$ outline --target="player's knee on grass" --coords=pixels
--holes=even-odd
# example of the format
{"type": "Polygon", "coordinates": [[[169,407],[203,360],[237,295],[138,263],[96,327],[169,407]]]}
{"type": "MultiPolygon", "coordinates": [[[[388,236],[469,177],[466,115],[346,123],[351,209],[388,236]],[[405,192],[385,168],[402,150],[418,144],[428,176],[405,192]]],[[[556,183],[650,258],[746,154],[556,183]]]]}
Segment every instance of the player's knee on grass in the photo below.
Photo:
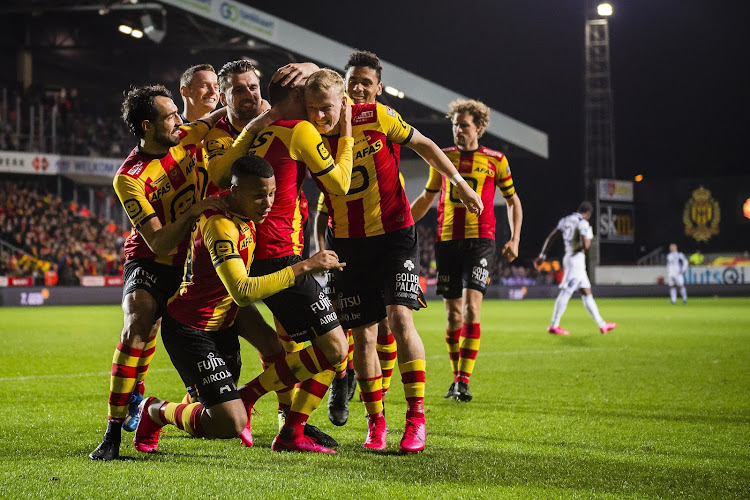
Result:
{"type": "Polygon", "coordinates": [[[240,398],[213,406],[207,410],[207,417],[204,417],[203,423],[204,431],[208,437],[220,439],[232,439],[238,437],[245,427],[248,420],[247,411],[240,398]]]}

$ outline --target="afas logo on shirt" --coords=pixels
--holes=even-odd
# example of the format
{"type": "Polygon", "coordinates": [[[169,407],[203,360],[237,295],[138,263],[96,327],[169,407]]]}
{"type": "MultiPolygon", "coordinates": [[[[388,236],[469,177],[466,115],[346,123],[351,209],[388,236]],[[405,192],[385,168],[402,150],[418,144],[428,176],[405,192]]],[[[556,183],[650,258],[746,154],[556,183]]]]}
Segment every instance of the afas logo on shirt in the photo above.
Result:
{"type": "Polygon", "coordinates": [[[365,157],[366,156],[374,154],[382,149],[383,145],[381,140],[378,140],[373,144],[365,147],[357,152],[354,159],[357,160],[365,157]]]}

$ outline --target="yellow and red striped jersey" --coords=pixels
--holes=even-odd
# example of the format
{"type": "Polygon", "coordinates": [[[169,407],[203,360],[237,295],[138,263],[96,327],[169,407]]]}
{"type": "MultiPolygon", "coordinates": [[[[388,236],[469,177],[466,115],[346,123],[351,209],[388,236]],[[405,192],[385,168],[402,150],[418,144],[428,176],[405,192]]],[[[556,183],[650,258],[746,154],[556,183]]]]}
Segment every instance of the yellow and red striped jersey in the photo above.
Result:
{"type": "Polygon", "coordinates": [[[206,168],[206,177],[203,186],[203,192],[204,196],[216,195],[222,191],[216,184],[223,178],[227,181],[232,163],[238,158],[246,154],[251,138],[250,134],[244,134],[239,130],[235,129],[229,120],[229,116],[223,116],[208,133],[205,138],[206,168]]]}
{"type": "Polygon", "coordinates": [[[429,192],[440,192],[437,209],[438,215],[437,241],[477,238],[495,238],[496,220],[493,208],[496,186],[500,189],[505,198],[511,198],[515,192],[508,160],[502,153],[483,147],[475,151],[460,151],[457,146],[442,149],[460,174],[481,197],[486,209],[478,216],[468,211],[457,195],[456,188],[435,169],[431,167],[425,190],[429,192]]]}
{"type": "Polygon", "coordinates": [[[294,276],[290,266],[268,276],[249,278],[247,274],[251,264],[256,243],[256,230],[253,222],[232,213],[208,210],[199,218],[191,235],[189,249],[184,269],[183,281],[179,290],[168,304],[168,313],[176,320],[192,328],[207,331],[215,331],[229,328],[235,320],[239,302],[257,300],[273,294],[294,284],[294,276]],[[241,291],[241,282],[251,285],[241,291]]]}
{"type": "MultiPolygon", "coordinates": [[[[354,155],[351,187],[344,196],[331,193],[318,183],[319,188],[324,192],[327,211],[332,219],[334,238],[354,238],[374,236],[395,231],[413,225],[409,202],[399,178],[399,153],[398,146],[409,142],[414,130],[395,110],[379,103],[352,105],[352,122],[354,142],[354,155]]],[[[328,147],[334,152],[336,147],[331,138],[326,137],[328,147]]]]}
{"type": "Polygon", "coordinates": [[[273,167],[276,180],[276,196],[270,212],[263,224],[259,225],[255,259],[269,259],[292,255],[301,255],[304,245],[303,227],[308,217],[308,204],[301,187],[308,169],[319,184],[334,192],[345,193],[350,187],[352,172],[352,138],[341,138],[336,145],[338,153],[335,160],[324,144],[320,135],[310,122],[295,120],[278,120],[262,130],[250,146],[250,151],[267,160],[273,167]]]}
{"type": "Polygon", "coordinates": [[[181,142],[162,157],[155,157],[141,152],[138,147],[134,148],[114,177],[113,186],[133,226],[130,236],[125,240],[124,249],[126,261],[138,258],[144,258],[168,265],[182,267],[187,247],[187,237],[181,244],[166,255],[157,255],[151,251],[139,230],[143,223],[157,216],[163,228],[172,223],[198,201],[200,194],[196,158],[199,151],[201,142],[208,131],[208,126],[205,122],[199,121],[181,127],[181,142]]]}

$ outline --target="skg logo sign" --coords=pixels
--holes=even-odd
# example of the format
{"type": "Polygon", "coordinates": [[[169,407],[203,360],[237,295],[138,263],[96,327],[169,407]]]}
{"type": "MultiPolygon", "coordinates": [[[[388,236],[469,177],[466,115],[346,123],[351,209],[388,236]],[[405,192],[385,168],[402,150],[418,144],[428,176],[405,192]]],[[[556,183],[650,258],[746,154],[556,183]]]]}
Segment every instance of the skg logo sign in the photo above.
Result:
{"type": "Polygon", "coordinates": [[[410,260],[406,260],[403,265],[407,270],[412,271],[415,267],[414,263],[410,260]]]}
{"type": "Polygon", "coordinates": [[[220,7],[220,14],[223,18],[233,22],[236,22],[239,18],[239,9],[235,6],[231,5],[227,2],[223,2],[220,7]]]}

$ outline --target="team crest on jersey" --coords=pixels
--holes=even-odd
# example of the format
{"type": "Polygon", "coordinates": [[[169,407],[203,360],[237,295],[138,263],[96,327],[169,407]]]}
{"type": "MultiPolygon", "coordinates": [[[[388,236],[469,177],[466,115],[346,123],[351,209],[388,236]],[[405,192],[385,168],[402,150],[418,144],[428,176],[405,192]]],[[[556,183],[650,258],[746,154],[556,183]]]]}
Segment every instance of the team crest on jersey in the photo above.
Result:
{"type": "Polygon", "coordinates": [[[488,263],[485,257],[480,260],[480,264],[482,267],[486,267],[488,263]]]}
{"type": "Polygon", "coordinates": [[[415,267],[414,263],[409,259],[404,262],[404,268],[405,268],[410,271],[412,271],[415,267]]]}
{"type": "Polygon", "coordinates": [[[711,191],[701,186],[692,192],[692,196],[685,205],[683,216],[683,222],[685,226],[685,234],[700,242],[709,240],[711,237],[719,234],[720,211],[719,202],[712,198],[711,191]]]}

